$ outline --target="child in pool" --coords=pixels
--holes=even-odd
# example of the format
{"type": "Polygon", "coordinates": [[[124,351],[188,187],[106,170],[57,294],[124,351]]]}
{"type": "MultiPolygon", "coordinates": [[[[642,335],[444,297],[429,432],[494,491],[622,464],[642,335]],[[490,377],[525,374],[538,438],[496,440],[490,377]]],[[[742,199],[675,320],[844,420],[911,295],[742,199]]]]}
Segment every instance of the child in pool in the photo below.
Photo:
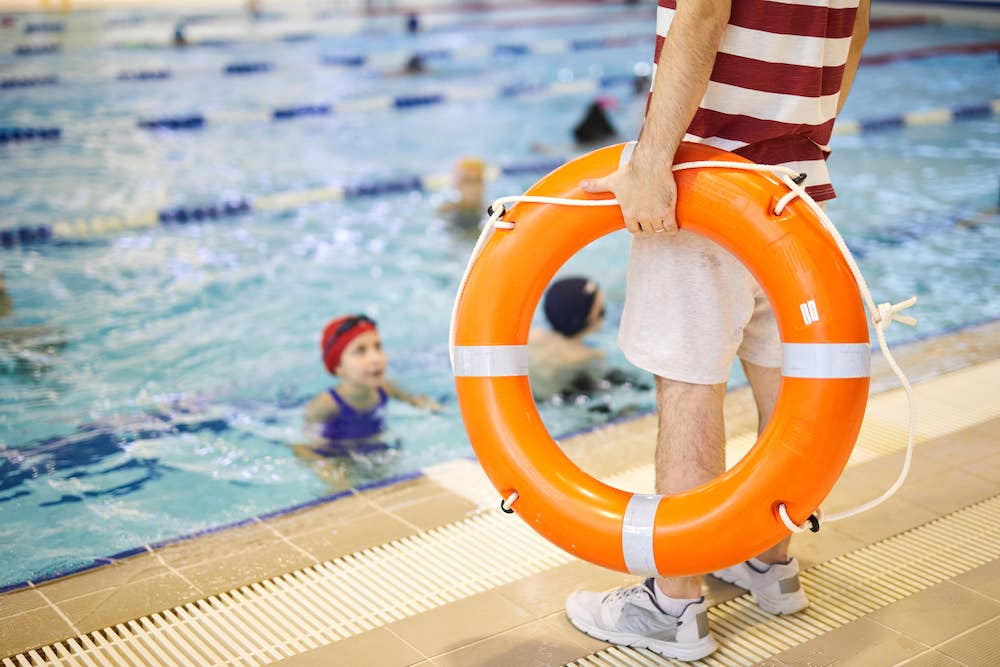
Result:
{"type": "Polygon", "coordinates": [[[453,178],[455,197],[445,202],[439,209],[439,213],[447,219],[454,228],[463,233],[470,236],[478,233],[484,218],[486,208],[484,203],[486,174],[486,166],[482,159],[474,157],[466,157],[457,162],[454,169],[453,178]]]}
{"type": "MultiPolygon", "coordinates": [[[[582,277],[567,277],[553,282],[546,291],[543,307],[550,329],[533,328],[529,335],[529,381],[535,400],[547,400],[554,397],[570,398],[582,395],[590,395],[613,386],[626,385],[642,390],[650,389],[648,382],[628,371],[608,365],[605,352],[586,343],[585,338],[603,328],[606,313],[604,294],[596,282],[582,277]]],[[[600,404],[594,404],[587,409],[597,412],[607,412],[600,404]]]]}
{"type": "Polygon", "coordinates": [[[403,400],[418,407],[435,410],[441,407],[426,397],[408,395],[386,380],[387,359],[374,321],[362,314],[335,318],[325,328],[320,342],[325,368],[339,380],[337,386],[318,395],[307,404],[305,411],[306,422],[321,426],[320,443],[311,447],[312,453],[321,456],[363,454],[388,448],[378,437],[385,431],[384,412],[389,398],[403,400]]]}
{"type": "Polygon", "coordinates": [[[586,336],[599,330],[603,326],[605,314],[604,295],[597,283],[582,277],[569,277],[552,282],[545,295],[543,306],[550,329],[533,328],[529,335],[529,376],[532,392],[538,400],[545,400],[559,394],[592,391],[604,374],[605,354],[601,349],[587,345],[584,340],[586,336]]]}

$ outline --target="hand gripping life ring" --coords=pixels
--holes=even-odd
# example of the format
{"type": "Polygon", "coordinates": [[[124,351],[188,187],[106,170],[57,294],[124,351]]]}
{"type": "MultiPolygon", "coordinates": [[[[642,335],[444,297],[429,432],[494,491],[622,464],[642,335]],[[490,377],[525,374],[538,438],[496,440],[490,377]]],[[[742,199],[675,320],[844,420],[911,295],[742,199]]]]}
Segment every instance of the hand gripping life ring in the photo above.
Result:
{"type": "MultiPolygon", "coordinates": [[[[703,486],[671,496],[630,493],[598,481],[574,464],[553,441],[537,413],[527,377],[527,340],[532,317],[545,288],[563,263],[589,242],[624,227],[618,206],[580,207],[520,202],[503,216],[514,228],[492,233],[469,272],[455,309],[453,361],[459,404],[471,443],[486,473],[503,497],[518,494],[512,508],[537,532],[566,551],[588,561],[623,572],[677,576],[709,572],[755,556],[790,534],[779,515],[783,508],[796,524],[811,516],[836,482],[852,451],[866,407],[869,384],[870,347],[867,320],[857,284],[841,252],[806,203],[796,199],[775,215],[775,204],[789,189],[773,174],[718,167],[676,171],[678,225],[720,243],[748,266],[770,299],[777,318],[783,347],[782,378],[777,408],[753,449],[729,471],[703,486]]],[[[526,195],[596,200],[578,188],[579,181],[612,173],[623,156],[623,144],[594,151],[555,170],[530,189],[526,195]]],[[[740,157],[703,145],[684,144],[676,156],[677,163],[706,160],[748,162],[740,157]]]]}

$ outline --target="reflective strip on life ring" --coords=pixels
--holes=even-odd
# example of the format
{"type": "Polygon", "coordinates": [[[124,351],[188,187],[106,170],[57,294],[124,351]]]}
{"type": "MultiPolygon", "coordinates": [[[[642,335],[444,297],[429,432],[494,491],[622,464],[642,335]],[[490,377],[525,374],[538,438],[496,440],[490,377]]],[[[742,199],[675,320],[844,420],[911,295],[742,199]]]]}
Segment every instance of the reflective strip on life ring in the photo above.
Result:
{"type": "MultiPolygon", "coordinates": [[[[868,396],[870,346],[866,316],[855,280],[837,246],[805,202],[795,200],[776,216],[773,206],[788,188],[773,174],[719,167],[675,171],[678,192],[678,225],[720,243],[747,265],[771,300],[783,343],[782,382],[776,409],[753,449],[727,473],[695,489],[669,496],[629,493],[598,481],[574,464],[551,438],[537,412],[527,377],[527,337],[538,302],[555,273],[573,254],[597,238],[624,227],[618,206],[580,207],[520,202],[503,216],[515,228],[494,231],[474,263],[457,305],[454,325],[456,390],[466,429],[479,460],[502,497],[518,492],[512,507],[535,530],[561,548],[585,560],[619,571],[677,576],[709,572],[755,556],[790,534],[777,513],[782,503],[795,523],[804,522],[820,505],[843,470],[858,435],[868,396]]],[[[626,156],[621,144],[590,153],[559,168],[534,185],[526,195],[579,199],[602,198],[579,190],[579,181],[612,173],[626,156]]],[[[706,160],[747,162],[736,156],[704,145],[683,144],[676,157],[677,163],[706,160]]]]}

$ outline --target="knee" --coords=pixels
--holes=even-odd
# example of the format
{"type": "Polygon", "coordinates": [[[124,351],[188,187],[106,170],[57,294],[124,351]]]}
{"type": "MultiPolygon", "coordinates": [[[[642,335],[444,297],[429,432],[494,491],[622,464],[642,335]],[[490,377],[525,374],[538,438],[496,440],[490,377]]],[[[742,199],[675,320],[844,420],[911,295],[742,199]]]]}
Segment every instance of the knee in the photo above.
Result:
{"type": "Polygon", "coordinates": [[[725,394],[725,384],[695,384],[656,376],[656,391],[658,404],[662,407],[669,404],[683,403],[689,405],[709,406],[717,404],[721,405],[725,394]]]}

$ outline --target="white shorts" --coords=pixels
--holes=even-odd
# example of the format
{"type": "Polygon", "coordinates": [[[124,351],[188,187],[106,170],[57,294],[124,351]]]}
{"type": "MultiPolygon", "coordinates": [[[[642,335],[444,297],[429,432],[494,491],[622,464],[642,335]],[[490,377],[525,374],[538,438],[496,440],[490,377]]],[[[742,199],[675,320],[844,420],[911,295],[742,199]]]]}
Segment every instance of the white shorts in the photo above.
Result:
{"type": "Polygon", "coordinates": [[[631,363],[660,377],[696,384],[719,384],[727,381],[735,357],[765,367],[780,367],[782,350],[777,324],[768,299],[747,268],[723,247],[695,233],[681,230],[676,235],[646,234],[633,236],[628,268],[625,303],[618,338],[619,345],[631,363]]]}

